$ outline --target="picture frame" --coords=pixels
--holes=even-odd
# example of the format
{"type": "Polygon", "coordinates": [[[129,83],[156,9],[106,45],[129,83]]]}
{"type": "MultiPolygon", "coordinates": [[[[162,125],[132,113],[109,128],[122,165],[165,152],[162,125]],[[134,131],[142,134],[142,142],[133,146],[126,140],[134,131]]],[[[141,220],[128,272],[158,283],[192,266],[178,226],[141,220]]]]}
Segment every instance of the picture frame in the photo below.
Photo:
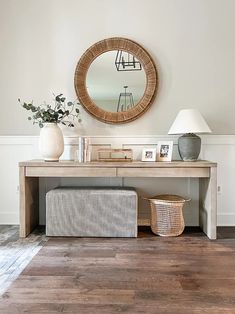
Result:
{"type": "Polygon", "coordinates": [[[173,145],[173,141],[159,141],[157,147],[157,161],[171,161],[172,159],[173,145]]]}
{"type": "Polygon", "coordinates": [[[142,159],[140,160],[145,161],[156,161],[156,148],[144,148],[142,151],[142,159]]]}

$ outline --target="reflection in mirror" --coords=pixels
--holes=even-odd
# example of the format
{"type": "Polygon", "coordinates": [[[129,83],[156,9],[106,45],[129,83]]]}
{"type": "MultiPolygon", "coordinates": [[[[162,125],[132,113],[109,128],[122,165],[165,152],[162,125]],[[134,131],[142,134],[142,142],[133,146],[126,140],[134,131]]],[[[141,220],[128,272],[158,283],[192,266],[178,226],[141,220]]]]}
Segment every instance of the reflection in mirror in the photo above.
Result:
{"type": "Polygon", "coordinates": [[[122,50],[118,50],[116,55],[115,64],[118,71],[137,71],[142,69],[142,66],[138,59],[134,56],[128,52],[122,50]]]}
{"type": "Polygon", "coordinates": [[[99,55],[91,64],[88,71],[86,79],[86,84],[88,93],[93,102],[100,108],[109,112],[114,112],[127,111],[137,105],[145,93],[146,83],[146,75],[144,70],[139,61],[132,55],[124,51],[112,50],[99,55]],[[117,60],[119,60],[120,64],[117,64],[117,60]],[[122,52],[121,58],[119,57],[121,52],[122,52]],[[117,65],[119,67],[118,71],[117,65]]]}

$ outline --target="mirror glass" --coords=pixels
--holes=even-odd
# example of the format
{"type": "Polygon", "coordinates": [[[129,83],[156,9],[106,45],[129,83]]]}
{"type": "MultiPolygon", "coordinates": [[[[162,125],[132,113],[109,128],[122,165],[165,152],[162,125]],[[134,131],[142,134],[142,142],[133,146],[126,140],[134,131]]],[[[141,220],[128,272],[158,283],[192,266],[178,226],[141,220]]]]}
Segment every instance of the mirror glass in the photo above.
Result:
{"type": "Polygon", "coordinates": [[[146,86],[146,74],[143,67],[137,58],[136,58],[131,54],[122,50],[111,50],[103,53],[96,58],[91,64],[87,72],[86,81],[87,92],[94,103],[100,108],[108,112],[122,112],[127,111],[136,106],[144,95],[146,86]]]}

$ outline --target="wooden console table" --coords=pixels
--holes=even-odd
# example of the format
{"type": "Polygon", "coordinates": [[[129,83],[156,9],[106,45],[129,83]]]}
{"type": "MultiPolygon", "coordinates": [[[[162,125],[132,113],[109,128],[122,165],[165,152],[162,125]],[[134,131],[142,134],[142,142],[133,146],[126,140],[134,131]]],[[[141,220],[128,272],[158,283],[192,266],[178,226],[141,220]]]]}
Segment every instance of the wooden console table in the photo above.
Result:
{"type": "Polygon", "coordinates": [[[20,237],[26,237],[38,225],[39,219],[39,178],[42,177],[143,177],[166,177],[177,178],[181,177],[190,178],[199,178],[199,203],[200,209],[199,220],[200,226],[206,235],[211,239],[216,239],[217,211],[217,164],[212,162],[207,161],[185,162],[181,161],[165,162],[142,162],[138,161],[128,162],[98,162],[80,163],[73,161],[46,162],[38,160],[19,162],[20,178],[20,237]]]}

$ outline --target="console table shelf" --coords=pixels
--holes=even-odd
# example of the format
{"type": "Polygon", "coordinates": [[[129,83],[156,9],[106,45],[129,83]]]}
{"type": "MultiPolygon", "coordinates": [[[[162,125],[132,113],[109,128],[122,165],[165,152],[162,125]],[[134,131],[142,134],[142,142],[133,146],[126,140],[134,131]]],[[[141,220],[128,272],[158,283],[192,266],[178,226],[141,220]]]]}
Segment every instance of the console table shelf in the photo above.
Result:
{"type": "Polygon", "coordinates": [[[206,161],[186,162],[182,161],[162,162],[143,162],[139,161],[125,162],[98,162],[80,163],[76,161],[68,161],[64,160],[57,162],[45,162],[41,160],[24,161],[19,163],[20,175],[20,237],[26,237],[37,226],[39,214],[39,178],[42,177],[130,177],[146,177],[167,178],[165,177],[176,178],[184,177],[187,178],[199,178],[199,192],[200,216],[199,218],[200,226],[210,239],[216,239],[217,209],[217,163],[206,161]]]}

